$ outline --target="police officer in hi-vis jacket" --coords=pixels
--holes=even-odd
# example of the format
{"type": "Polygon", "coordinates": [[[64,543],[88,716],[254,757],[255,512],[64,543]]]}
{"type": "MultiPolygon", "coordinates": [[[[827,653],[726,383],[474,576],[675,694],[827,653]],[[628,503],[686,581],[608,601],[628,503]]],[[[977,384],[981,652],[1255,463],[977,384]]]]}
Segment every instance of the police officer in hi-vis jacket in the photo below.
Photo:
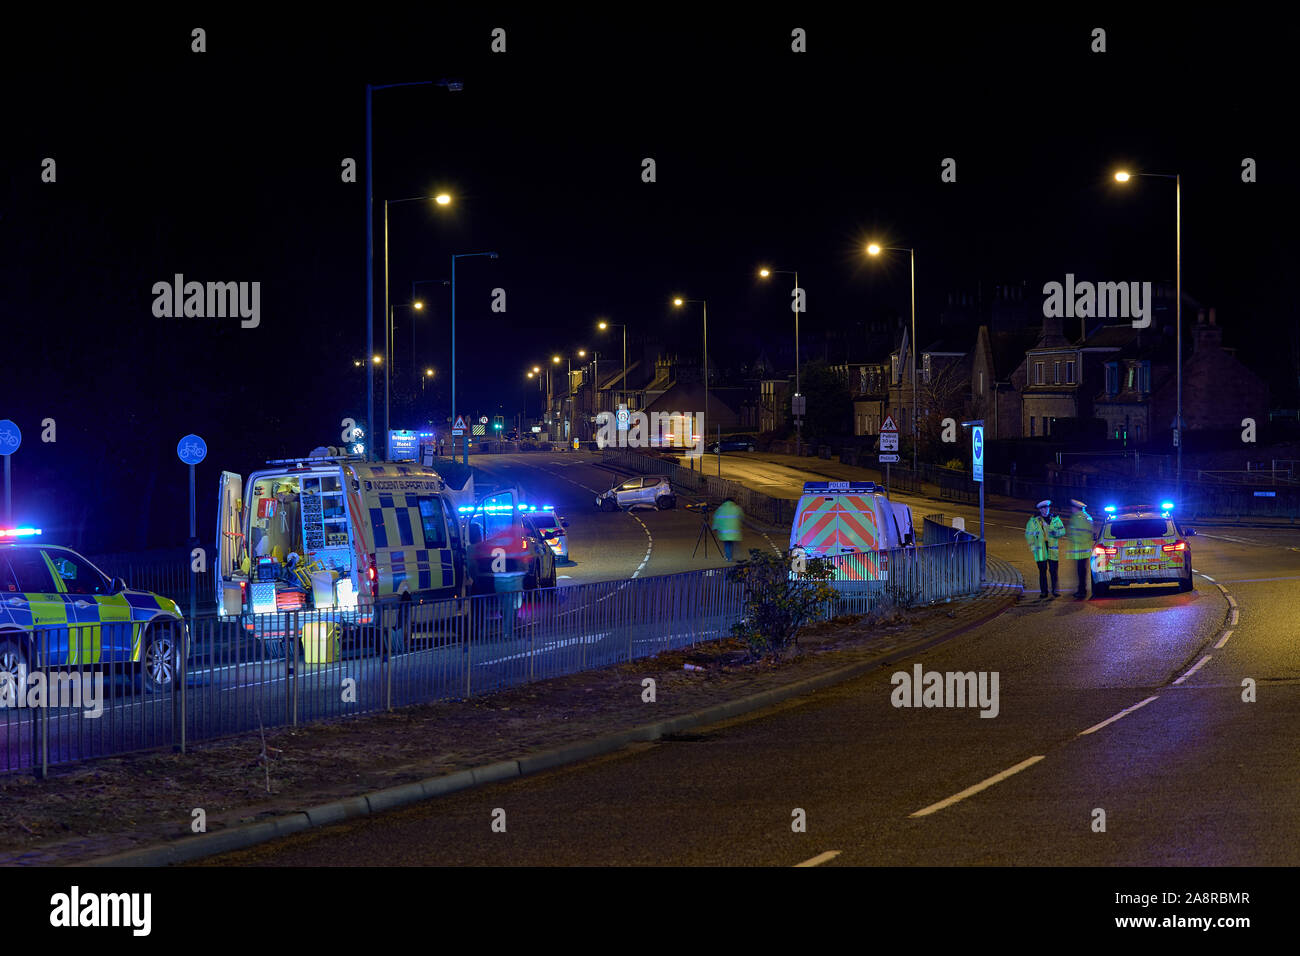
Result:
{"type": "Polygon", "coordinates": [[[1050,571],[1051,587],[1051,596],[1060,596],[1058,576],[1060,539],[1067,533],[1059,515],[1051,514],[1051,499],[1045,499],[1037,504],[1037,513],[1030,518],[1026,527],[1025,535],[1033,557],[1038,566],[1041,598],[1048,598],[1048,577],[1050,571]]]}
{"type": "Polygon", "coordinates": [[[1086,599],[1089,573],[1089,559],[1094,544],[1093,527],[1093,518],[1087,513],[1085,503],[1077,499],[1071,499],[1071,513],[1067,526],[1066,558],[1075,562],[1077,573],[1077,589],[1074,596],[1078,599],[1086,599]]]}

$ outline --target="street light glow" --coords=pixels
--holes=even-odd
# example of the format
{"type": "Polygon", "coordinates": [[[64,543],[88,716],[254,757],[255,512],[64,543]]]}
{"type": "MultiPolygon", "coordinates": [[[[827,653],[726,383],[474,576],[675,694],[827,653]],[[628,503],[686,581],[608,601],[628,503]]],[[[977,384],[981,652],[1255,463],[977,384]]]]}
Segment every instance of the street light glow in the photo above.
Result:
{"type": "Polygon", "coordinates": [[[872,243],[867,246],[866,250],[868,254],[873,256],[877,255],[881,252],[881,248],[877,243],[872,243]]]}
{"type": "Polygon", "coordinates": [[[768,268],[760,268],[759,273],[760,277],[766,278],[770,276],[771,272],[768,268]]]}
{"type": "Polygon", "coordinates": [[[1131,179],[1130,174],[1126,171],[1119,171],[1115,173],[1115,181],[1122,183],[1126,183],[1131,179]]]}
{"type": "Polygon", "coordinates": [[[413,304],[413,308],[416,310],[421,310],[424,308],[424,304],[422,300],[416,300],[413,304]]]}
{"type": "Polygon", "coordinates": [[[426,377],[434,377],[435,373],[434,369],[430,368],[425,370],[426,377]]]}
{"type": "Polygon", "coordinates": [[[446,206],[451,203],[451,196],[446,193],[440,193],[434,197],[437,204],[446,206]]]}
{"type": "Polygon", "coordinates": [[[382,356],[378,355],[373,355],[373,364],[382,364],[382,356]]]}
{"type": "Polygon", "coordinates": [[[684,299],[677,297],[672,300],[675,307],[681,307],[684,303],[684,299]]]}
{"type": "Polygon", "coordinates": [[[578,357],[585,357],[587,351],[579,349],[577,353],[578,357]]]}
{"type": "Polygon", "coordinates": [[[552,358],[553,363],[558,364],[561,360],[561,356],[557,355],[556,355],[552,358]]]}
{"type": "Polygon", "coordinates": [[[540,366],[534,366],[532,370],[533,373],[540,373],[541,369],[540,366]]]}
{"type": "Polygon", "coordinates": [[[605,330],[609,324],[605,321],[600,321],[598,324],[598,328],[601,330],[605,330]]]}

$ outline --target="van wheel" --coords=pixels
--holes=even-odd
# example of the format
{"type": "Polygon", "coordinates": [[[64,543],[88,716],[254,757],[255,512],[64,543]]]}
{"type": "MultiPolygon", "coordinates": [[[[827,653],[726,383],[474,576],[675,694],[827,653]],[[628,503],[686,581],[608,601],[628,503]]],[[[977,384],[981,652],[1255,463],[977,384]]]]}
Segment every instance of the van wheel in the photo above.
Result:
{"type": "Polygon", "coordinates": [[[139,663],[139,681],[141,689],[146,693],[161,693],[173,689],[178,681],[179,665],[180,624],[174,621],[156,622],[148,626],[141,638],[141,659],[139,663]]]}
{"type": "Polygon", "coordinates": [[[19,695],[26,694],[29,666],[27,652],[19,641],[12,639],[0,640],[0,697],[7,698],[10,705],[18,703],[19,695]]]}

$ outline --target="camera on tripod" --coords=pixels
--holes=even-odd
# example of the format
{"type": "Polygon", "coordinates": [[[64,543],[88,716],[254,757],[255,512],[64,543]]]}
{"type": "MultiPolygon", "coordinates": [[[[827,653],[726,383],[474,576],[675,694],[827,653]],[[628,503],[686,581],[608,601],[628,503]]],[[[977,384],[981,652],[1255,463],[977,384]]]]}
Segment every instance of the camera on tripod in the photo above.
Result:
{"type": "Polygon", "coordinates": [[[707,515],[715,508],[706,501],[686,505],[686,510],[702,515],[707,515]]]}

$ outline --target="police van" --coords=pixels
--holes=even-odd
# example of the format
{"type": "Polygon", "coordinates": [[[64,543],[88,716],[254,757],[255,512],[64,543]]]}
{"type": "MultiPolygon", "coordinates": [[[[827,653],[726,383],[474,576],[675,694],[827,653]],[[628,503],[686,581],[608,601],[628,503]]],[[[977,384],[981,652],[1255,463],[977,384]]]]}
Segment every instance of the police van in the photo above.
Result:
{"type": "Polygon", "coordinates": [[[887,556],[874,553],[915,544],[911,510],[907,505],[890,501],[875,482],[813,481],[806,482],[796,508],[790,539],[790,552],[809,558],[835,558],[837,580],[869,580],[883,578],[887,572],[887,556]],[[845,558],[841,556],[863,554],[862,558],[845,558]]]}
{"type": "Polygon", "coordinates": [[[325,455],[272,461],[246,478],[229,471],[220,476],[217,544],[216,603],[219,618],[250,621],[257,615],[300,610],[327,612],[330,618],[369,622],[376,604],[458,598],[491,585],[492,554],[503,547],[507,560],[500,569],[513,570],[522,562],[515,544],[524,539],[515,488],[497,491],[482,499],[475,498],[472,477],[460,488],[453,487],[433,466],[411,462],[369,462],[357,457],[325,455]]]}

